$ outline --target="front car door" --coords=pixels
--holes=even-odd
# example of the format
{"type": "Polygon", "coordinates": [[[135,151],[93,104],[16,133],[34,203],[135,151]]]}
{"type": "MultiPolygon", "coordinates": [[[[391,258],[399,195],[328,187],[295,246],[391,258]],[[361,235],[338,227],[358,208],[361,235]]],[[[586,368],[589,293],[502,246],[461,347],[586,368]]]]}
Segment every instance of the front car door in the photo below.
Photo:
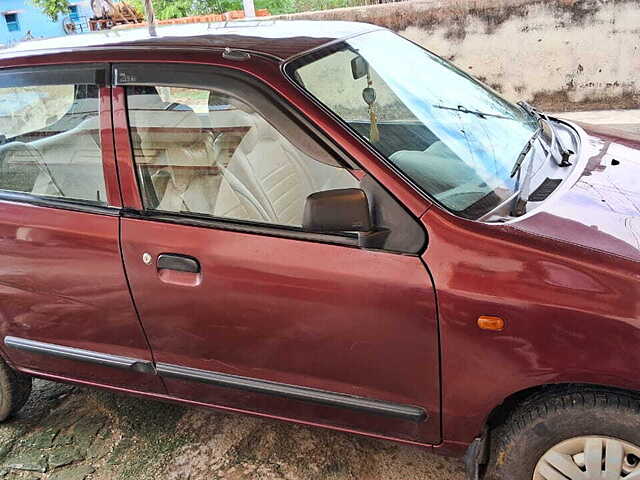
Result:
{"type": "Polygon", "coordinates": [[[406,230],[420,237],[413,252],[360,249],[354,236],[310,234],[300,229],[306,196],[317,191],[369,184],[370,196],[382,196],[398,216],[409,216],[369,175],[364,175],[338,153],[321,144],[286,111],[286,106],[256,85],[251,78],[210,66],[119,64],[113,70],[119,85],[114,91],[117,143],[123,148],[126,120],[130,125],[132,149],[118,149],[121,179],[137,177],[141,198],[132,197],[122,221],[122,253],[134,298],[153,350],[157,368],[171,395],[200,403],[429,444],[440,441],[438,340],[434,293],[430,278],[418,255],[425,236],[411,217],[406,230]],[[128,117],[123,115],[126,100],[128,117]]]}
{"type": "Polygon", "coordinates": [[[151,355],[132,301],[123,269],[119,246],[119,215],[121,203],[116,174],[111,125],[110,88],[95,81],[107,78],[108,66],[84,64],[0,70],[0,278],[0,331],[4,356],[19,369],[32,373],[139,390],[165,392],[161,382],[154,374],[151,355]]]}

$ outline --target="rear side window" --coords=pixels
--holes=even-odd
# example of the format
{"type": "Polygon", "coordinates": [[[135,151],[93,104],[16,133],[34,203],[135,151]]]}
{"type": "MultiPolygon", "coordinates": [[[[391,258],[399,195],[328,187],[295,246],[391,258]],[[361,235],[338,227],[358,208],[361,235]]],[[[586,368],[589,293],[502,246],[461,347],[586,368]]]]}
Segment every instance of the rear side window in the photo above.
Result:
{"type": "Polygon", "coordinates": [[[37,196],[64,199],[99,205],[107,204],[101,154],[100,140],[98,86],[91,85],[59,84],[0,88],[0,190],[28,193],[37,196]]]}

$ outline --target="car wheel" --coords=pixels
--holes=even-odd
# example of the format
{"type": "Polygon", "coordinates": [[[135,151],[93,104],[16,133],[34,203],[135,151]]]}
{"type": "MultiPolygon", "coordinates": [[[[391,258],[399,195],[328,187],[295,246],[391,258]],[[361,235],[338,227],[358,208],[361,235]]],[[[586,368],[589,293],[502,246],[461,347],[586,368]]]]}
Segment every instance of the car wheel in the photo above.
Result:
{"type": "Polygon", "coordinates": [[[511,413],[506,421],[492,431],[490,459],[485,479],[493,480],[640,480],[640,399],[631,394],[588,387],[574,390],[565,389],[536,396],[511,413]]]}
{"type": "Polygon", "coordinates": [[[24,405],[28,399],[32,388],[32,379],[28,376],[16,371],[12,369],[2,360],[0,360],[0,421],[3,421],[13,414],[20,410],[24,405]]]}

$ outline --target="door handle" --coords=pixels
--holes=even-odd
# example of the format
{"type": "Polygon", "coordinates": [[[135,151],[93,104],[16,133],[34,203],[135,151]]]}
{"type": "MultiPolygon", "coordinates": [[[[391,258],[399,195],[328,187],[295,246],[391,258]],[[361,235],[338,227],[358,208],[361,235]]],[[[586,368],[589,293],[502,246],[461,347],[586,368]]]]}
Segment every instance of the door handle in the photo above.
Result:
{"type": "Polygon", "coordinates": [[[160,254],[157,259],[157,270],[173,270],[181,272],[194,273],[200,273],[201,269],[200,264],[196,258],[185,255],[169,253],[165,254],[160,254]]]}

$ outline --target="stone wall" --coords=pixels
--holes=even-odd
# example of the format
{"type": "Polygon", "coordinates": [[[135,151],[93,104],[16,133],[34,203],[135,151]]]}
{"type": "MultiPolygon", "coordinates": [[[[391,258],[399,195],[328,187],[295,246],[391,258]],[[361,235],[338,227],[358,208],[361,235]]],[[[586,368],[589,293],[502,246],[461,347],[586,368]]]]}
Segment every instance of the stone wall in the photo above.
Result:
{"type": "Polygon", "coordinates": [[[347,20],[374,23],[391,29],[444,57],[512,100],[526,99],[547,110],[579,110],[607,108],[638,108],[640,104],[640,0],[432,0],[407,2],[313,12],[283,16],[292,19],[347,20]]]}

